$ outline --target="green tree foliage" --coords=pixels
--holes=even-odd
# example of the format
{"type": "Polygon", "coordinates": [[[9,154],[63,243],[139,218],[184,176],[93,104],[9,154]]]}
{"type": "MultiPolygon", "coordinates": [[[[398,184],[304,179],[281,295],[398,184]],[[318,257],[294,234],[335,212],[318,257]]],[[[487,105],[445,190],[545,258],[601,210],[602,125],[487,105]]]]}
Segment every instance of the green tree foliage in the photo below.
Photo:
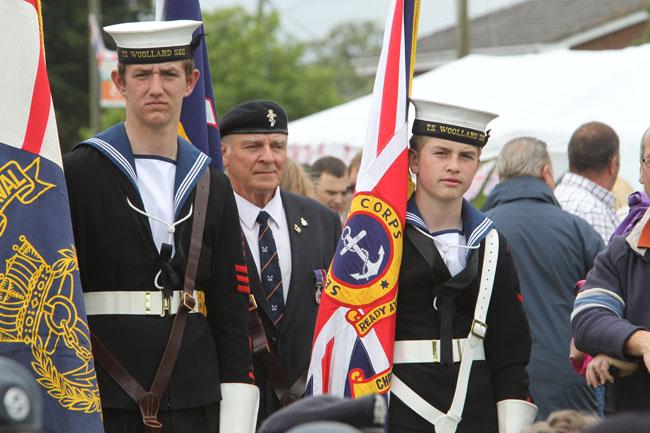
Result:
{"type": "MultiPolygon", "coordinates": [[[[75,144],[89,135],[89,80],[88,57],[89,48],[88,25],[88,0],[69,0],[61,2],[42,1],[45,49],[48,72],[53,100],[57,118],[57,123],[62,150],[66,151],[75,144]]],[[[113,23],[137,20],[152,9],[152,0],[102,0],[101,5],[104,12],[100,26],[113,23]]],[[[113,42],[106,40],[108,47],[113,42]]]]}
{"type": "Polygon", "coordinates": [[[86,126],[89,120],[88,109],[88,73],[87,2],[83,0],[69,0],[64,2],[42,1],[45,52],[52,96],[57,118],[58,129],[62,148],[67,149],[79,141],[78,131],[82,126],[86,126]]]}
{"type": "MultiPolygon", "coordinates": [[[[276,100],[286,108],[290,119],[296,119],[354,98],[371,90],[372,78],[361,78],[356,75],[352,62],[353,57],[368,55],[378,52],[381,42],[381,31],[371,23],[346,23],[335,28],[322,40],[305,43],[281,36],[280,17],[276,11],[266,14],[259,19],[241,8],[231,8],[203,13],[217,107],[221,114],[244,100],[266,98],[276,100]]],[[[92,134],[89,129],[88,48],[87,0],[69,0],[64,2],[43,2],[44,29],[47,63],[62,148],[66,150],[76,143],[92,134]]],[[[153,0],[101,0],[101,26],[122,22],[151,19],[153,0]]],[[[101,128],[123,119],[123,110],[103,110],[101,128]]],[[[115,47],[110,37],[103,37],[108,48],[115,47]]]]}
{"type": "Polygon", "coordinates": [[[335,87],[336,74],[333,67],[303,61],[307,46],[299,42],[281,40],[279,15],[275,12],[264,15],[260,19],[239,7],[224,9],[209,13],[204,13],[203,17],[216,102],[220,115],[235,105],[248,99],[272,99],[284,106],[290,119],[296,119],[345,101],[335,87]]]}
{"type": "Polygon", "coordinates": [[[310,48],[314,54],[317,64],[333,68],[335,72],[335,80],[339,94],[346,100],[352,99],[371,92],[373,84],[373,77],[360,76],[355,72],[354,62],[355,58],[379,56],[381,48],[383,32],[380,26],[371,20],[362,22],[350,22],[342,23],[333,27],[323,39],[312,42],[310,48]]]}
{"type": "MultiPolygon", "coordinates": [[[[154,20],[153,13],[154,15],[155,0],[98,0],[101,4],[101,18],[100,27],[124,22],[150,20],[154,20]]],[[[114,41],[102,31],[104,43],[110,49],[115,49],[114,41]]]]}

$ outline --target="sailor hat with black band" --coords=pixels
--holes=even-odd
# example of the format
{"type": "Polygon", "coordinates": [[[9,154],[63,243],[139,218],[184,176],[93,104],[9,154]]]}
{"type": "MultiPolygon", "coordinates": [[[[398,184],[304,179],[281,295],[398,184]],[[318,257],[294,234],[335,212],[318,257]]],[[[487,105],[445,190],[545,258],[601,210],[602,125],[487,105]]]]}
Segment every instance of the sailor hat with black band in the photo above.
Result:
{"type": "Polygon", "coordinates": [[[187,20],[174,20],[172,21],[150,21],[123,23],[104,27],[105,31],[111,35],[117,46],[118,62],[124,64],[146,64],[170,62],[192,58],[193,52],[197,44],[193,42],[193,33],[202,23],[201,21],[187,20]]]}
{"type": "Polygon", "coordinates": [[[411,100],[415,107],[416,114],[412,130],[413,135],[430,136],[472,145],[482,148],[487,143],[490,130],[486,131],[487,124],[498,116],[497,114],[477,110],[464,107],[422,100],[415,100],[411,100]]]}

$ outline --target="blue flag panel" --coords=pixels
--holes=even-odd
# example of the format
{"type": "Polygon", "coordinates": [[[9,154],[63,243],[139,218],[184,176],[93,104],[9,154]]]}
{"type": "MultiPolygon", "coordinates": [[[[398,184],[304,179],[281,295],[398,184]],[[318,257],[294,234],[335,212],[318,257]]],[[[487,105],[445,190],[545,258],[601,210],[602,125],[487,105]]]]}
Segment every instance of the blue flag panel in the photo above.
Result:
{"type": "Polygon", "coordinates": [[[36,154],[0,143],[0,355],[14,359],[31,371],[43,391],[44,407],[44,433],[98,433],[103,431],[100,418],[101,408],[94,367],[74,245],[64,176],[60,166],[36,154]]]}
{"type": "MultiPolygon", "coordinates": [[[[181,114],[181,123],[184,131],[189,141],[210,157],[214,166],[223,171],[220,141],[220,135],[217,120],[217,113],[215,104],[206,44],[202,25],[194,33],[195,40],[200,37],[200,44],[194,54],[195,66],[200,72],[199,80],[192,94],[184,99],[181,114]]],[[[198,0],[165,0],[162,11],[162,19],[169,20],[187,19],[202,21],[200,5],[198,0]]]]}

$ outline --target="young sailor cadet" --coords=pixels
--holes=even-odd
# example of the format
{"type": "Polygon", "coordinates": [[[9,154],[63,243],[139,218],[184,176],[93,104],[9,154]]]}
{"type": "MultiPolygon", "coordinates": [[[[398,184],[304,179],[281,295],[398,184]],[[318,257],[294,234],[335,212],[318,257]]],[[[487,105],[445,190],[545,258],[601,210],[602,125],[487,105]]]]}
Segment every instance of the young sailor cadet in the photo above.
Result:
{"type": "Polygon", "coordinates": [[[247,324],[248,287],[237,208],[228,177],[209,166],[209,158],[177,134],[182,100],[191,93],[200,75],[192,60],[192,32],[202,24],[196,21],[122,23],[104,28],[117,41],[119,68],[112,72],[112,81],[126,100],[126,120],[77,145],[64,159],[81,278],[92,338],[106,432],[185,433],[253,433],[260,394],[253,381],[247,324]]]}
{"type": "Polygon", "coordinates": [[[528,399],[528,382],[525,367],[529,360],[531,345],[529,328],[521,303],[516,272],[506,241],[495,229],[492,222],[463,198],[478,169],[481,150],[489,138],[484,127],[497,115],[455,106],[415,100],[416,113],[409,153],[409,166],[416,179],[416,189],[407,206],[405,238],[399,280],[394,358],[389,415],[389,432],[484,433],[519,433],[534,420],[537,408],[528,399]]]}

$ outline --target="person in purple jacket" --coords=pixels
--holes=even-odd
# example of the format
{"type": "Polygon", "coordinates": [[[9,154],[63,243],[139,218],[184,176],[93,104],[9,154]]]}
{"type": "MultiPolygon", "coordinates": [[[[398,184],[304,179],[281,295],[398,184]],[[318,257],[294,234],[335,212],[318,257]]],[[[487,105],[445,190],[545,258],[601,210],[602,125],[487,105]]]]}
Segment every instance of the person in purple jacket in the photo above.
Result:
{"type": "MultiPolygon", "coordinates": [[[[593,269],[589,272],[585,285],[576,298],[571,320],[575,338],[576,347],[580,350],[597,356],[588,368],[587,379],[593,384],[616,381],[618,391],[614,397],[615,401],[608,401],[615,411],[635,409],[650,409],[650,375],[647,370],[650,365],[650,299],[647,292],[647,285],[650,278],[650,212],[645,210],[639,221],[640,211],[622,232],[619,236],[613,236],[605,250],[596,259],[593,269]],[[618,371],[618,378],[611,374],[618,371]]],[[[644,184],[646,195],[650,189],[650,135],[647,130],[642,139],[641,152],[640,182],[644,184]]]]}

